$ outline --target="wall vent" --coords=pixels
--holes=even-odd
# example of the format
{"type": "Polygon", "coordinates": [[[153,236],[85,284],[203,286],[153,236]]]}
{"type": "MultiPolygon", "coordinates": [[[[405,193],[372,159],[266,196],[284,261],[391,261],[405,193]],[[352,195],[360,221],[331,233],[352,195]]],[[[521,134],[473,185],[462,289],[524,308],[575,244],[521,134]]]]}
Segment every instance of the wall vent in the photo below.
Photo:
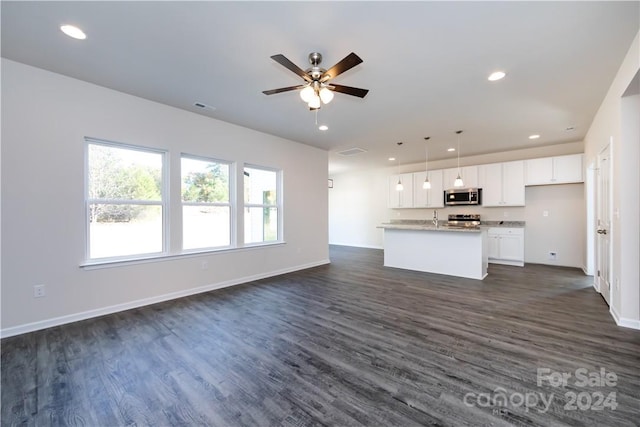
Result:
{"type": "Polygon", "coordinates": [[[338,152],[339,155],[346,156],[350,156],[355,155],[366,152],[366,150],[359,148],[353,148],[349,149],[338,152]]]}

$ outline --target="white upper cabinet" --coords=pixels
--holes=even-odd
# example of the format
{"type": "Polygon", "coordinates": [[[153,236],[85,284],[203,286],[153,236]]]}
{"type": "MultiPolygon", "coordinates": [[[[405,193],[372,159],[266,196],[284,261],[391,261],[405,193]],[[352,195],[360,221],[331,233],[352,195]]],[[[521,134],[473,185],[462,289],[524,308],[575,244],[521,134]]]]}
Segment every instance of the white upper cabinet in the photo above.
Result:
{"type": "Polygon", "coordinates": [[[406,173],[398,175],[390,175],[388,183],[388,208],[413,208],[413,173],[406,173]],[[402,192],[395,189],[399,179],[403,186],[402,192]]]}
{"type": "Polygon", "coordinates": [[[521,206],[525,205],[524,165],[524,161],[509,162],[483,165],[479,166],[480,186],[482,189],[482,205],[486,207],[521,206]]]}
{"type": "Polygon", "coordinates": [[[413,174],[414,181],[413,184],[414,193],[413,204],[415,208],[440,208],[444,207],[443,184],[443,175],[442,170],[432,170],[428,172],[431,185],[431,189],[424,189],[423,186],[427,172],[417,172],[413,174]]]}
{"type": "MultiPolygon", "coordinates": [[[[466,166],[460,168],[460,175],[463,181],[463,188],[475,188],[479,187],[478,172],[478,166],[466,166]]],[[[452,168],[448,169],[443,170],[444,189],[450,189],[454,188],[454,182],[457,177],[458,173],[458,168],[452,168]]]]}
{"type": "Polygon", "coordinates": [[[526,167],[526,178],[525,185],[542,185],[572,183],[584,182],[583,173],[583,154],[576,154],[574,155],[569,155],[536,159],[530,159],[525,161],[526,167]]]}

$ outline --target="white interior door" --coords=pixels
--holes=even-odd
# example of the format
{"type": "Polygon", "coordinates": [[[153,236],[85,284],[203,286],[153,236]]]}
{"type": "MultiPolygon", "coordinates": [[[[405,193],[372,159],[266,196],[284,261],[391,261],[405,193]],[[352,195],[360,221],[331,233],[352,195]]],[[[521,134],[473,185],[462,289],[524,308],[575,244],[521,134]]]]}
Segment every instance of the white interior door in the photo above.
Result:
{"type": "Polygon", "coordinates": [[[611,243],[610,239],[611,231],[611,209],[610,166],[610,146],[608,146],[598,156],[597,192],[596,197],[597,212],[596,229],[596,265],[597,269],[596,274],[596,278],[600,292],[607,303],[610,305],[611,296],[610,275],[611,251],[611,243]]]}

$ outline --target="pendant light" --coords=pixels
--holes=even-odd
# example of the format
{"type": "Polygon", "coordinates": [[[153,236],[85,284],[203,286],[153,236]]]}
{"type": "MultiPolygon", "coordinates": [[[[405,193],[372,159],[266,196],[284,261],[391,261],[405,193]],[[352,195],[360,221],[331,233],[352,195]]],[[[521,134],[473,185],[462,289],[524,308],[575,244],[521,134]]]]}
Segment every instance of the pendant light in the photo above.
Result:
{"type": "Polygon", "coordinates": [[[428,146],[427,141],[431,138],[429,137],[425,137],[425,180],[423,183],[423,189],[427,190],[431,189],[431,184],[429,180],[428,165],[428,146]]]}
{"type": "Polygon", "coordinates": [[[460,134],[464,131],[460,130],[455,132],[458,136],[457,141],[457,164],[458,172],[457,177],[454,182],[454,187],[464,187],[464,185],[460,172],[460,161],[459,163],[460,157],[460,134]]]}
{"type": "MultiPolygon", "coordinates": [[[[398,168],[398,181],[396,185],[396,191],[403,191],[403,185],[401,181],[400,170],[399,155],[397,160],[398,168]]],[[[398,142],[397,144],[399,148],[403,143],[402,142],[398,142]]]]}

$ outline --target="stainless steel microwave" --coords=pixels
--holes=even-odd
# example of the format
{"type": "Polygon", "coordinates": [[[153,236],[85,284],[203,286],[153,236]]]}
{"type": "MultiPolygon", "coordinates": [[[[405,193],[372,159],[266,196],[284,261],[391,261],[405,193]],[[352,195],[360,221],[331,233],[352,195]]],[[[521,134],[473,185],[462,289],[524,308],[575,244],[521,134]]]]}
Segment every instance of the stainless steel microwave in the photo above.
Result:
{"type": "Polygon", "coordinates": [[[482,190],[478,188],[465,188],[463,189],[453,189],[445,190],[444,195],[444,201],[445,205],[481,205],[481,196],[482,190]]]}

